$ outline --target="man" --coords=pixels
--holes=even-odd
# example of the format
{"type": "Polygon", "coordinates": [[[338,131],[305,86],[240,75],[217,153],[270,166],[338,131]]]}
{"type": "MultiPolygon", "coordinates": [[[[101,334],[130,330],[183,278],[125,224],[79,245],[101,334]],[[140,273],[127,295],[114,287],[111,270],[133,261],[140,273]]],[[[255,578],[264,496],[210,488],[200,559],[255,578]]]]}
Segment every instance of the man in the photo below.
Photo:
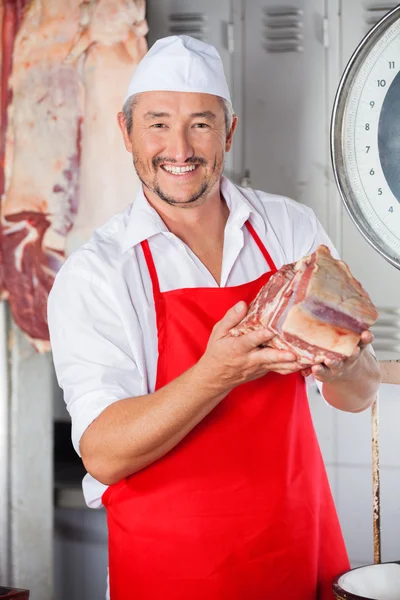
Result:
{"type": "MultiPolygon", "coordinates": [[[[222,175],[225,153],[230,150],[236,123],[219,55],[214,48],[184,35],[158,40],[140,64],[132,80],[123,112],[117,116],[126,145],[143,185],[132,206],[99,229],[90,241],[71,257],[57,277],[49,302],[49,320],[56,370],[72,418],[73,442],[89,473],[83,484],[88,505],[107,507],[111,599],[242,600],[332,598],[331,583],[334,576],[348,568],[348,561],[308,406],[304,379],[292,353],[259,347],[272,336],[268,331],[254,332],[238,339],[228,333],[245,316],[247,305],[276,269],[313,251],[321,242],[333,247],[311,209],[285,198],[235,186],[222,175]]],[[[356,412],[371,406],[379,384],[379,369],[373,356],[366,349],[373,335],[366,331],[351,359],[312,367],[327,402],[339,409],[356,412]]]]}

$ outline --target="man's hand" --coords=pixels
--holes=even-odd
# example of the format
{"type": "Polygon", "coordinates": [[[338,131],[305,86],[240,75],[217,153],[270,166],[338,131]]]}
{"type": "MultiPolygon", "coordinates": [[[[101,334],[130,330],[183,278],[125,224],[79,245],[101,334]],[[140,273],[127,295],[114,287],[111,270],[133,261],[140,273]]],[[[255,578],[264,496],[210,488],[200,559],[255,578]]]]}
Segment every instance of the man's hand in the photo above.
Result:
{"type": "Polygon", "coordinates": [[[312,373],[316,379],[322,382],[332,382],[338,380],[345,380],[350,379],[353,377],[355,369],[362,358],[365,348],[373,341],[374,337],[370,331],[364,331],[361,335],[360,341],[358,345],[351,356],[343,360],[325,360],[323,364],[316,365],[311,368],[312,373]]]}
{"type": "Polygon", "coordinates": [[[375,401],[381,379],[379,364],[376,359],[365,347],[373,341],[373,335],[369,330],[362,333],[360,341],[352,356],[342,361],[327,361],[322,365],[314,365],[311,370],[316,379],[323,382],[322,394],[328,403],[341,410],[351,412],[360,412],[368,408],[375,401]]]}
{"type": "Polygon", "coordinates": [[[245,302],[240,302],[228,311],[221,321],[215,325],[211,334],[207,348],[199,363],[200,368],[203,367],[208,379],[214,382],[223,389],[229,390],[242,383],[259,378],[271,371],[281,374],[287,374],[297,372],[301,370],[296,361],[296,356],[290,352],[276,350],[272,348],[259,348],[274,336],[270,331],[262,330],[249,333],[239,337],[234,337],[229,333],[230,329],[236,326],[246,314],[247,306],[245,302]]]}
{"type": "Polygon", "coordinates": [[[244,382],[261,377],[270,371],[285,374],[300,371],[293,354],[259,346],[271,339],[272,333],[263,331],[253,332],[237,339],[228,332],[241,321],[247,310],[246,304],[242,302],[230,310],[220,322],[216,324],[210,337],[206,351],[196,364],[181,375],[153,393],[124,399],[111,404],[96,418],[83,434],[80,445],[82,458],[89,473],[104,484],[110,485],[146,467],[163,456],[173,448],[226,397],[232,388],[244,382]]]}

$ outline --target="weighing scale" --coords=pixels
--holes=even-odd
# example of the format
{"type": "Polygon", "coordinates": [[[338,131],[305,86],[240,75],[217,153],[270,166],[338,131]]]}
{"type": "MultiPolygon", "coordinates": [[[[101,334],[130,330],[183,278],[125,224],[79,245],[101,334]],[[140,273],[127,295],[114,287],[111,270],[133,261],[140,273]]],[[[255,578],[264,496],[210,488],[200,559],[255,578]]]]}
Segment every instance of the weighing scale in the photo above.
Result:
{"type": "MultiPolygon", "coordinates": [[[[342,76],[334,103],[331,128],[331,154],[335,179],[343,202],[353,222],[371,246],[396,268],[400,270],[400,4],[382,18],[363,39],[352,56],[342,76]]],[[[378,402],[372,408],[373,488],[374,548],[374,565],[352,570],[337,579],[333,586],[334,595],[341,600],[372,599],[400,600],[400,565],[396,563],[381,565],[379,465],[379,425],[378,402]]],[[[389,383],[400,383],[400,365],[395,365],[396,361],[381,362],[383,381],[389,383]]]]}

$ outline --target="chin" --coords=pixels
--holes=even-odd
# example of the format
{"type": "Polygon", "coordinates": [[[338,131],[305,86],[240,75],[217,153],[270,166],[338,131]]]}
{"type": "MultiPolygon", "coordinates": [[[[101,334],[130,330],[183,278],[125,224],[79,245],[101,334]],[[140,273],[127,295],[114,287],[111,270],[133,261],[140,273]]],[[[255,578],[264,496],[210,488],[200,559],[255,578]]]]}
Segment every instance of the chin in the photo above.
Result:
{"type": "Polygon", "coordinates": [[[171,200],[170,204],[174,205],[189,206],[195,206],[200,204],[204,201],[205,197],[205,193],[201,193],[201,190],[198,186],[192,189],[186,189],[183,194],[182,191],[176,188],[177,187],[169,189],[168,187],[159,188],[161,193],[158,193],[159,197],[168,203],[168,199],[172,199],[171,200]],[[195,198],[200,192],[201,194],[200,197],[195,198]]]}
{"type": "Polygon", "coordinates": [[[203,200],[202,198],[195,200],[190,200],[190,196],[185,198],[173,198],[173,201],[169,202],[168,203],[173,206],[187,207],[191,207],[198,206],[203,200]]]}

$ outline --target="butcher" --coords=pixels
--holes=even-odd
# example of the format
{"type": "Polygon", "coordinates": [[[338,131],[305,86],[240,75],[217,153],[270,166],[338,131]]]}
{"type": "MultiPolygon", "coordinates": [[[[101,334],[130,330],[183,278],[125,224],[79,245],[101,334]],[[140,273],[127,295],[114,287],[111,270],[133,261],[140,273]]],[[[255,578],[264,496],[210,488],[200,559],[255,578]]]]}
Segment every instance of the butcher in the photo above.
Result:
{"type": "MultiPolygon", "coordinates": [[[[88,506],[106,508],[109,536],[109,583],[111,600],[290,600],[332,600],[332,578],[350,567],[309,409],[306,382],[294,353],[263,347],[273,334],[263,329],[235,338],[229,332],[245,317],[248,305],[276,270],[314,251],[322,243],[338,254],[311,209],[288,198],[234,185],[223,173],[225,153],[230,151],[237,122],[219,54],[213,46],[183,35],[158,39],[140,63],[130,83],[124,108],[117,116],[124,142],[142,184],[132,204],[97,230],[87,243],[71,255],[57,276],[47,306],[55,368],[72,421],[72,441],[88,472],[82,484],[88,506]]],[[[336,409],[357,413],[374,403],[381,375],[370,347],[373,335],[365,330],[351,358],[312,365],[312,380],[317,382],[325,401],[336,409]]]]}

